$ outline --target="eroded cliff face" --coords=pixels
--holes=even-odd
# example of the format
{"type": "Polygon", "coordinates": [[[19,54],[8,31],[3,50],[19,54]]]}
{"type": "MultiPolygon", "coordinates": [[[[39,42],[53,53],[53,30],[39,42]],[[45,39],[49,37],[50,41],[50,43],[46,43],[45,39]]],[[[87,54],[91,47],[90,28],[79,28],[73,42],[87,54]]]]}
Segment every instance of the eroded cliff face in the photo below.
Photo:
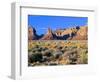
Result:
{"type": "Polygon", "coordinates": [[[48,28],[47,33],[43,34],[44,35],[38,36],[38,34],[36,32],[35,28],[29,27],[28,30],[28,40],[87,40],[88,38],[88,27],[86,26],[82,26],[78,27],[75,27],[67,29],[61,29],[54,31],[51,30],[53,29],[48,28]]]}
{"type": "Polygon", "coordinates": [[[34,28],[30,26],[28,29],[28,40],[37,40],[38,38],[35,28],[34,28]]]}
{"type": "Polygon", "coordinates": [[[28,29],[28,40],[33,40],[33,29],[34,28],[30,27],[28,29]]]}
{"type": "Polygon", "coordinates": [[[89,27],[86,26],[82,27],[78,30],[76,34],[72,39],[73,40],[87,40],[88,38],[88,28],[89,27]]]}
{"type": "Polygon", "coordinates": [[[53,40],[54,38],[52,31],[49,27],[47,31],[47,33],[40,39],[43,40],[53,40]]]}

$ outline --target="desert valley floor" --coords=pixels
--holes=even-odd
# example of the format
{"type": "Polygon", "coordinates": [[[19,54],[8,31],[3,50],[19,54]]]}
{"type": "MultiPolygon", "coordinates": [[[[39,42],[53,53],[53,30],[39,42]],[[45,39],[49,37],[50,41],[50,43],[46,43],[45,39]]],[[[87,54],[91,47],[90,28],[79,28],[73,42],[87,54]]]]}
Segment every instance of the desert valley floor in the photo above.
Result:
{"type": "Polygon", "coordinates": [[[29,41],[28,44],[28,65],[29,67],[38,66],[45,66],[60,65],[69,65],[84,64],[88,64],[88,43],[87,41],[89,40],[31,40],[33,41],[29,41]]]}

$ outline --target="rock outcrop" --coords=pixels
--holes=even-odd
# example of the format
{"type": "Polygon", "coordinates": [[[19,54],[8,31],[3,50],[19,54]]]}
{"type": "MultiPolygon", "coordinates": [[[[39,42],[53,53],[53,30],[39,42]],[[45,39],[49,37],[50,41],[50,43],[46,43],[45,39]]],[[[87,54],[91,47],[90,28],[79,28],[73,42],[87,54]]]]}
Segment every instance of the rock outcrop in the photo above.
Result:
{"type": "Polygon", "coordinates": [[[28,29],[28,40],[33,40],[33,29],[34,28],[30,27],[28,29]]]}
{"type": "Polygon", "coordinates": [[[37,38],[37,36],[35,28],[32,28],[30,25],[28,28],[28,40],[36,40],[37,38]]]}
{"type": "Polygon", "coordinates": [[[48,30],[46,34],[40,39],[42,40],[53,40],[54,38],[52,31],[49,27],[48,30]]]}
{"type": "Polygon", "coordinates": [[[82,27],[78,30],[76,34],[72,39],[73,40],[87,40],[88,38],[88,28],[89,27],[86,26],[82,27]]]}
{"type": "Polygon", "coordinates": [[[88,33],[87,35],[88,29],[88,27],[86,26],[79,26],[81,27],[77,26],[76,27],[65,29],[61,29],[54,31],[51,30],[53,29],[48,28],[47,33],[39,36],[40,35],[37,35],[35,28],[29,27],[28,30],[28,40],[87,40],[88,38],[88,33]]]}

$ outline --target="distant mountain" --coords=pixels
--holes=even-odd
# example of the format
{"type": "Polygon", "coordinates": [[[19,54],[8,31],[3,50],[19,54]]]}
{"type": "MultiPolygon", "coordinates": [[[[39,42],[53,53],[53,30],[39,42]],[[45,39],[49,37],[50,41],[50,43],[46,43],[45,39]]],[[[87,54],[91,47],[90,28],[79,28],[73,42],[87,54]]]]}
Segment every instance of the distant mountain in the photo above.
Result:
{"type": "Polygon", "coordinates": [[[88,33],[87,35],[88,27],[86,26],[79,26],[81,27],[77,26],[76,27],[65,29],[59,29],[55,31],[52,31],[52,29],[48,28],[47,33],[39,36],[40,35],[37,35],[35,28],[29,27],[28,30],[28,39],[31,40],[87,40],[88,38],[88,33]]]}

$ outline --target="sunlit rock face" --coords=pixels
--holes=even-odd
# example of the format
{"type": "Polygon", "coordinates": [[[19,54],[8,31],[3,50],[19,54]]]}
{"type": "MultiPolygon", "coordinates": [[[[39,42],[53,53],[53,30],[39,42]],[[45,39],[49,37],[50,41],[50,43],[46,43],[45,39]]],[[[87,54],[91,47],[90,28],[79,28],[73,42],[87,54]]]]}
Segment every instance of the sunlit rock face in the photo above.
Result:
{"type": "Polygon", "coordinates": [[[28,28],[28,40],[36,40],[37,38],[37,36],[35,28],[32,28],[30,25],[28,28]]]}
{"type": "Polygon", "coordinates": [[[76,36],[75,36],[71,39],[76,40],[87,40],[88,38],[88,28],[89,27],[85,26],[83,27],[82,27],[77,31],[76,36]]]}
{"type": "Polygon", "coordinates": [[[88,32],[87,34],[88,30],[88,27],[86,26],[79,26],[81,27],[77,26],[72,28],[64,29],[58,29],[54,31],[52,29],[48,28],[47,32],[41,35],[38,35],[35,28],[34,28],[30,26],[28,28],[28,40],[87,40],[88,38],[88,32]]]}
{"type": "Polygon", "coordinates": [[[49,27],[47,31],[47,33],[40,39],[43,40],[53,40],[54,38],[52,31],[49,27]]]}
{"type": "Polygon", "coordinates": [[[34,28],[30,27],[28,29],[28,40],[33,40],[33,29],[34,28]]]}

